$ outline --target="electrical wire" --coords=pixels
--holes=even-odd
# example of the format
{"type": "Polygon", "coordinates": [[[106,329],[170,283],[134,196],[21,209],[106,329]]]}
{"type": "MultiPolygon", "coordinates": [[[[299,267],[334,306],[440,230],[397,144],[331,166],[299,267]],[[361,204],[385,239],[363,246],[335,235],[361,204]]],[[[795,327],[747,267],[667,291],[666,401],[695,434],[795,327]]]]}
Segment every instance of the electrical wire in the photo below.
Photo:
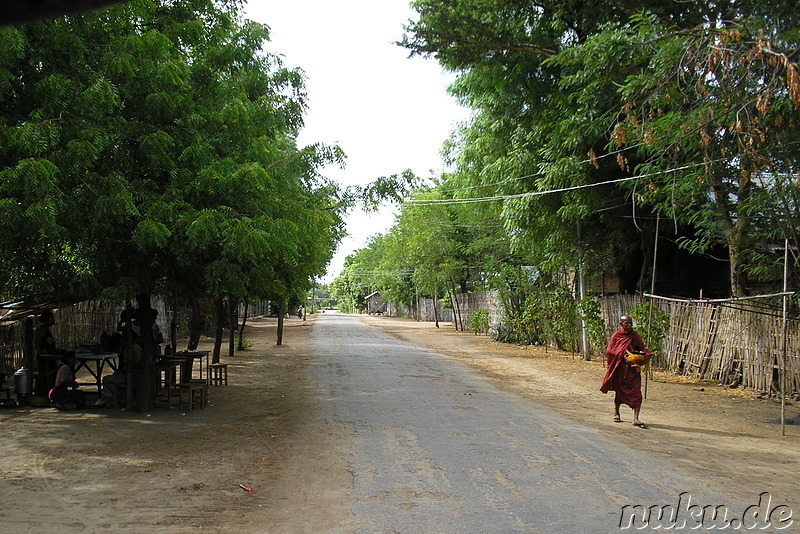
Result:
{"type": "Polygon", "coordinates": [[[447,205],[468,204],[501,200],[506,200],[547,195],[549,194],[566,192],[585,189],[657,176],[689,169],[706,165],[714,162],[706,162],[702,163],[694,163],[671,169],[600,182],[567,187],[542,191],[531,191],[523,193],[485,197],[468,198],[460,199],[411,199],[404,201],[407,203],[421,206],[447,204],[447,205]]]}

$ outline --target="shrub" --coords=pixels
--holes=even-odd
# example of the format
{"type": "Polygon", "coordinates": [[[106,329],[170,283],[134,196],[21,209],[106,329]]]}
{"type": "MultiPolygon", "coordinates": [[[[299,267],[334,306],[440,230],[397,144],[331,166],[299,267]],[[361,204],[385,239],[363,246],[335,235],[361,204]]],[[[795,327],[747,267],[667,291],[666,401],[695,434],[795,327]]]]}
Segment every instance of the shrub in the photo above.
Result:
{"type": "Polygon", "coordinates": [[[634,307],[630,314],[636,323],[636,328],[645,343],[651,351],[656,359],[661,351],[661,344],[665,337],[670,325],[669,315],[664,311],[648,302],[641,302],[634,307]]]}
{"type": "Polygon", "coordinates": [[[489,312],[486,310],[473,310],[469,317],[469,329],[476,334],[483,333],[488,333],[489,327],[489,312]]]}
{"type": "Polygon", "coordinates": [[[578,306],[579,314],[586,328],[590,346],[593,353],[600,353],[604,350],[606,342],[605,325],[601,315],[601,305],[597,298],[593,297],[585,297],[580,302],[578,306]]]}

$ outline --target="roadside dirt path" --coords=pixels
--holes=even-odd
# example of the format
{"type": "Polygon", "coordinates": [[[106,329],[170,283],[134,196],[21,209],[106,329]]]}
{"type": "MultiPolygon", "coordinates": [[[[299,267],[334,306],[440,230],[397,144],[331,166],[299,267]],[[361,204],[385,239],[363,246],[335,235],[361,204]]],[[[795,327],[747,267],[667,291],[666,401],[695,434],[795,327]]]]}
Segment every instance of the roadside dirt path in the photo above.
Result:
{"type": "MultiPolygon", "coordinates": [[[[265,319],[249,322],[245,336],[253,347],[229,360],[230,387],[210,388],[210,405],[202,412],[160,408],[148,414],[96,407],[80,412],[60,412],[51,408],[20,408],[0,410],[0,495],[0,521],[4,531],[37,533],[57,527],[62,532],[238,532],[352,532],[352,476],[348,470],[347,455],[353,435],[351,429],[319,418],[316,392],[305,371],[313,363],[306,349],[307,331],[314,323],[313,315],[306,321],[289,319],[282,347],[275,346],[275,320],[265,319]]],[[[630,426],[630,412],[623,412],[623,424],[612,423],[612,398],[597,391],[603,372],[602,362],[584,362],[563,353],[497,343],[486,337],[455,332],[451,327],[384,317],[361,317],[401,339],[414,342],[470,364],[505,388],[552,408],[577,423],[594,426],[620,440],[623,445],[638,448],[734,489],[755,504],[763,491],[800,514],[797,474],[800,463],[800,427],[787,425],[787,435],[781,438],[779,426],[764,421],[779,417],[779,406],[774,400],[754,400],[750,392],[724,389],[708,384],[685,383],[659,375],[649,383],[642,419],[652,426],[644,431],[630,426]]],[[[790,406],[788,416],[798,414],[797,406],[790,406]]]]}

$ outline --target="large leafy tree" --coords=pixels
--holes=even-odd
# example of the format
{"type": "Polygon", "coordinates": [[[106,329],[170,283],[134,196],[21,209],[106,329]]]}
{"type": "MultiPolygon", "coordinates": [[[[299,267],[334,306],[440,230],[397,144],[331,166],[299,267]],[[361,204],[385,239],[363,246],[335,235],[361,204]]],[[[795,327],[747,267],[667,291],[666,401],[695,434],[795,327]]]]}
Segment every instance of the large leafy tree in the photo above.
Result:
{"type": "MultiPolygon", "coordinates": [[[[665,212],[671,198],[671,185],[631,180],[636,172],[647,173],[694,161],[718,161],[723,152],[733,167],[716,166],[714,182],[724,185],[711,192],[716,201],[699,203],[709,188],[691,188],[688,180],[679,181],[696,203],[687,203],[678,224],[697,232],[697,238],[682,242],[697,252],[717,238],[731,249],[732,291],[743,292],[743,258],[752,254],[742,231],[749,227],[753,213],[776,214],[782,210],[744,199],[765,199],[769,194],[750,195],[749,188],[737,190],[737,172],[761,179],[777,170],[790,176],[785,164],[751,165],[746,142],[770,143],[783,138],[781,150],[789,146],[791,120],[785,113],[788,83],[773,83],[783,78],[779,56],[766,52],[756,55],[758,28],[766,36],[761,39],[791,63],[796,39],[796,11],[793,2],[737,2],[691,3],[667,1],[631,2],[500,2],[489,0],[420,0],[412,4],[421,16],[409,25],[403,44],[413,53],[435,57],[443,66],[460,74],[451,91],[476,113],[452,142],[449,155],[457,165],[453,180],[465,190],[476,189],[497,201],[514,253],[548,273],[570,264],[577,270],[619,268],[639,245],[639,229],[651,224],[645,218],[632,225],[625,217],[654,211],[665,212]],[[731,135],[740,122],[727,120],[739,110],[754,118],[758,102],[752,98],[769,85],[772,141],[760,139],[763,123],[742,125],[748,132],[745,136],[731,135]],[[681,134],[704,121],[715,126],[694,144],[699,151],[670,152],[671,133],[681,134]],[[642,124],[651,117],[649,110],[666,112],[650,125],[656,143],[639,150],[629,147],[643,136],[642,124]],[[652,14],[649,33],[626,26],[631,17],[644,10],[652,14]],[[745,30],[727,21],[751,18],[757,23],[745,30]],[[658,98],[673,97],[669,106],[655,103],[658,98]],[[745,35],[746,46],[730,45],[745,35]],[[770,56],[778,68],[764,68],[770,56]],[[750,103],[749,108],[736,105],[737,100],[750,103]]],[[[766,190],[789,191],[776,183],[766,190]]],[[[784,213],[793,201],[785,195],[784,213]]],[[[761,219],[759,231],[770,225],[761,219]]]]}
{"type": "Polygon", "coordinates": [[[614,150],[621,169],[641,177],[628,183],[639,202],[695,230],[682,238],[682,244],[693,251],[702,251],[719,242],[728,249],[731,293],[742,296],[749,290],[748,275],[768,276],[771,260],[767,245],[777,237],[797,237],[797,190],[794,183],[800,151],[796,130],[800,100],[800,78],[795,61],[798,50],[797,26],[771,22],[773,17],[757,16],[681,31],[659,23],[654,16],[635,17],[635,24],[610,28],[562,56],[564,66],[581,64],[574,74],[564,77],[563,89],[585,102],[598,93],[599,84],[588,82],[599,73],[611,73],[621,64],[629,66],[616,78],[620,105],[593,120],[611,130],[608,150],[614,150]],[[631,169],[632,161],[640,164],[631,169]]]}
{"type": "MultiPolygon", "coordinates": [[[[556,271],[566,264],[579,267],[577,224],[582,223],[587,252],[597,258],[619,257],[617,248],[629,248],[630,238],[607,210],[609,200],[619,198],[609,187],[573,191],[555,195],[540,195],[536,193],[613,179],[622,174],[610,164],[595,170],[581,165],[588,150],[604,132],[574,128],[564,120],[573,116],[576,104],[558,93],[561,69],[546,60],[578,44],[598,30],[604,21],[620,19],[635,8],[627,3],[501,2],[466,0],[456,2],[420,1],[413,4],[420,14],[419,21],[409,24],[404,44],[414,53],[434,56],[443,66],[461,74],[450,91],[465,105],[475,110],[472,121],[465,125],[449,145],[449,157],[457,166],[449,180],[455,197],[496,197],[496,202],[489,208],[505,226],[498,236],[506,235],[512,252],[525,263],[538,265],[543,271],[556,271]],[[597,233],[614,239],[593,239],[596,226],[597,233]]],[[[674,4],[662,6],[666,16],[678,17],[674,4]]],[[[604,97],[596,104],[601,110],[610,103],[604,97]]],[[[602,270],[602,261],[583,262],[602,270]]]]}
{"type": "MultiPolygon", "coordinates": [[[[293,141],[302,122],[304,95],[301,72],[284,69],[278,58],[260,52],[268,28],[241,19],[238,0],[164,1],[137,0],[109,10],[0,31],[0,207],[3,225],[0,252],[6,268],[2,284],[5,294],[29,297],[88,297],[113,288],[115,295],[139,296],[141,307],[149,308],[149,294],[156,292],[176,296],[283,295],[289,287],[323,272],[342,230],[341,209],[336,189],[317,175],[318,166],[342,159],[339,150],[316,146],[299,149],[293,141]],[[274,274],[282,269],[297,275],[279,280],[274,274]]],[[[150,398],[150,382],[140,384],[144,408],[150,398]]],[[[152,357],[145,357],[142,378],[147,381],[152,357]]],[[[148,356],[148,328],[144,325],[143,348],[148,356]]]]}

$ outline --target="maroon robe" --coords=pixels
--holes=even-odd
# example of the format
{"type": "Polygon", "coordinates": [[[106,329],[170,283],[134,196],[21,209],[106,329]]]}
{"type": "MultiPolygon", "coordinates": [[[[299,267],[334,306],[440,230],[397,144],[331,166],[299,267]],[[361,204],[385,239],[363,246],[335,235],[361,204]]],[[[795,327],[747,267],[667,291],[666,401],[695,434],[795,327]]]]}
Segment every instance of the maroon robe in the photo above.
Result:
{"type": "Polygon", "coordinates": [[[615,404],[624,404],[634,409],[639,408],[642,404],[641,381],[641,375],[638,369],[629,366],[624,358],[627,350],[649,352],[644,348],[644,344],[639,334],[633,331],[629,333],[621,328],[612,335],[606,351],[607,370],[600,389],[603,394],[611,390],[615,391],[615,404]]]}

